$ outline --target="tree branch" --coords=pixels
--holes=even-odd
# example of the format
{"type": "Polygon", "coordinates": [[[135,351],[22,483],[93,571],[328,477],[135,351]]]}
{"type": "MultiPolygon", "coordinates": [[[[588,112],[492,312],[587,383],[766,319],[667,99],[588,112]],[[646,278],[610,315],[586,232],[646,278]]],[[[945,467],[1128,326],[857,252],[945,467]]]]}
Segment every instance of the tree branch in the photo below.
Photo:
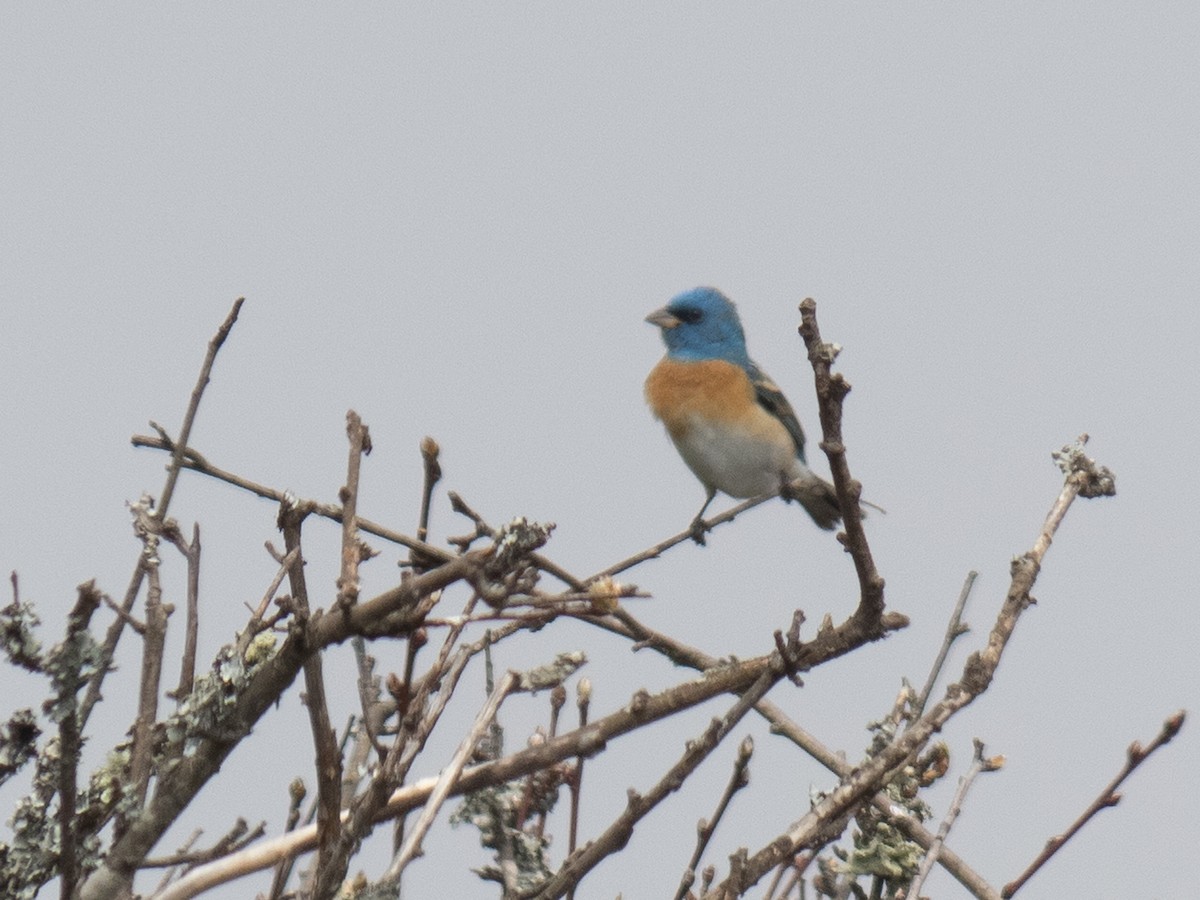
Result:
{"type": "Polygon", "coordinates": [[[1066,843],[1101,810],[1117,805],[1122,797],[1116,790],[1132,772],[1154,752],[1172,740],[1181,728],[1186,716],[1185,711],[1180,710],[1165,720],[1159,734],[1144,748],[1135,740],[1128,749],[1125,764],[1118,774],[1074,823],[1062,834],[1050,839],[1041,853],[1018,878],[1004,886],[1000,896],[1009,899],[1066,843]]]}
{"type": "Polygon", "coordinates": [[[795,825],[749,859],[738,879],[731,877],[714,889],[713,898],[728,892],[743,892],[778,864],[821,839],[825,823],[839,820],[875,793],[892,777],[892,773],[944,726],[950,718],[988,688],[1022,612],[1032,603],[1031,591],[1052,538],[1075,498],[1086,491],[1085,496],[1104,496],[1115,492],[1112,474],[1082,453],[1083,438],[1053,455],[1067,478],[1030,551],[1014,560],[1010,588],[984,650],[970,655],[959,682],[949,685],[942,699],[897,739],[846,778],[795,825]]]}

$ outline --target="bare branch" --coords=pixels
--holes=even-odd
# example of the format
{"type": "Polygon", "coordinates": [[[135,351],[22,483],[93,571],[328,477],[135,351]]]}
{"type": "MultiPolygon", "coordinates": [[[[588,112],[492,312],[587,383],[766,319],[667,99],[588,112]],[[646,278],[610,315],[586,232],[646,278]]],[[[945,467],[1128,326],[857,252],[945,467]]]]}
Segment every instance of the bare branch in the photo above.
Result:
{"type": "MultiPolygon", "coordinates": [[[[572,757],[597,753],[612,739],[695,706],[723,693],[739,693],[749,689],[769,667],[771,657],[760,657],[719,667],[697,679],[675,685],[657,694],[638,691],[625,707],[588,725],[495,761],[483,763],[465,770],[449,793],[456,795],[514,780],[572,757]]],[[[272,866],[282,858],[315,849],[316,828],[305,828],[247,849],[238,855],[193,871],[165,891],[157,900],[185,900],[204,890],[254,871],[272,866]]],[[[377,815],[378,822],[423,805],[433,789],[437,779],[428,778],[394,791],[377,815]]]]}
{"type": "Polygon", "coordinates": [[[518,674],[510,671],[505,674],[476,718],[475,722],[442,772],[399,854],[395,858],[384,876],[385,881],[394,882],[398,881],[407,865],[420,851],[421,843],[441,806],[459,780],[465,765],[479,742],[490,729],[501,704],[518,685],[520,680],[518,674]]]}
{"type": "Polygon", "coordinates": [[[583,584],[590,584],[604,578],[611,577],[649,560],[657,558],[666,551],[681,543],[693,541],[698,528],[707,533],[719,525],[731,522],[740,514],[779,496],[779,491],[748,499],[719,514],[713,516],[706,520],[698,520],[693,527],[678,533],[624,559],[585,579],[583,584]]]}
{"type": "Polygon", "coordinates": [[[347,414],[347,433],[350,445],[346,484],[339,493],[342,504],[342,526],[341,573],[338,580],[337,606],[343,608],[354,604],[357,600],[359,592],[358,568],[364,557],[364,547],[359,543],[358,533],[357,510],[362,456],[369,454],[372,447],[368,429],[355,411],[351,410],[347,414]]]}
{"type": "Polygon", "coordinates": [[[960,779],[949,808],[939,828],[934,841],[929,847],[909,887],[906,900],[919,900],[921,887],[937,861],[953,823],[961,812],[967,794],[976,777],[982,772],[996,771],[1003,766],[1004,761],[1003,757],[984,758],[984,744],[975,738],[973,760],[967,771],[960,779]]]}
{"type": "Polygon", "coordinates": [[[181,428],[172,453],[172,460],[168,470],[168,477],[158,503],[158,515],[165,520],[183,462],[184,450],[187,446],[203,393],[208,384],[216,356],[232,329],[237,320],[244,298],[238,298],[224,321],[209,343],[206,355],[196,384],[191,395],[181,428]]]}
{"type": "Polygon", "coordinates": [[[184,555],[187,563],[187,588],[185,634],[185,644],[181,660],[180,681],[174,693],[175,700],[181,700],[191,693],[194,682],[198,635],[198,607],[199,579],[201,548],[199,523],[194,523],[193,528],[193,535],[190,543],[184,542],[181,537],[176,541],[176,545],[184,555]]]}
{"type": "MultiPolygon", "coordinates": [[[[143,863],[142,868],[162,868],[183,865],[190,867],[215,860],[241,850],[262,837],[265,832],[265,822],[260,822],[252,831],[248,827],[248,823],[243,819],[239,818],[231,829],[209,849],[196,851],[185,849],[171,856],[156,858],[147,858],[143,863]]],[[[187,841],[187,846],[191,845],[198,836],[198,831],[187,841]]]]}
{"type": "Polygon", "coordinates": [[[814,373],[823,438],[821,445],[828,458],[845,529],[838,537],[852,557],[861,587],[860,603],[855,615],[865,627],[880,627],[884,609],[884,581],[876,569],[862,524],[861,497],[861,484],[852,478],[846,458],[845,445],[842,433],[842,403],[851,388],[841,373],[832,373],[831,366],[840,348],[823,342],[816,317],[816,302],[808,297],[800,305],[802,320],[799,332],[804,341],[814,373]]]}
{"type": "MultiPolygon", "coordinates": [[[[306,795],[306,790],[302,780],[296,777],[289,786],[289,807],[284,832],[288,834],[294,831],[300,819],[300,808],[306,795]]],[[[279,860],[273,876],[271,889],[268,895],[268,900],[278,900],[284,889],[290,877],[294,862],[294,856],[288,856],[279,860]]]]}
{"type": "MultiPolygon", "coordinates": [[[[200,454],[191,448],[186,448],[182,467],[239,488],[255,495],[278,503],[289,502],[307,509],[309,513],[339,523],[343,520],[341,506],[296,498],[285,491],[269,487],[212,465],[200,454]]],[[[387,541],[416,551],[440,564],[456,558],[455,554],[443,548],[414,539],[370,520],[358,518],[358,529],[387,541]]],[[[171,451],[172,445],[159,438],[135,434],[131,439],[132,446],[171,451]]]]}
{"type": "Polygon", "coordinates": [[[1125,763],[1121,770],[1077,820],[1062,834],[1050,839],[1041,853],[1018,878],[1004,886],[1000,897],[1010,898],[1066,843],[1101,810],[1117,805],[1122,797],[1117,790],[1127,777],[1155,751],[1172,740],[1179,733],[1186,716],[1185,711],[1180,710],[1165,720],[1157,736],[1145,747],[1135,740],[1128,749],[1125,763]]]}
{"type": "MultiPolygon", "coordinates": [[[[158,553],[158,535],[145,534],[143,555],[148,579],[138,713],[133,728],[133,741],[130,753],[130,780],[137,810],[144,804],[153,767],[154,741],[153,730],[157,719],[158,703],[164,657],[166,632],[169,609],[162,601],[158,553]]],[[[124,832],[125,824],[124,817],[118,820],[117,833],[124,832]]]]}
{"type": "Polygon", "coordinates": [[[60,831],[60,842],[58,866],[61,897],[66,900],[73,895],[80,873],[77,842],[79,837],[75,817],[78,766],[82,745],[82,729],[77,694],[82,684],[81,669],[85,665],[91,640],[88,628],[91,618],[101,601],[101,594],[90,581],[79,586],[77,599],[68,617],[65,638],[60,650],[48,664],[56,684],[55,699],[46,705],[56,708],[52,717],[58,719],[60,759],[57,788],[59,796],[58,823],[60,831]]]}
{"type": "Polygon", "coordinates": [[[683,755],[644,797],[631,789],[626,809],[599,838],[568,858],[558,872],[537,890],[534,896],[541,900],[561,897],[600,862],[626,845],[637,823],[671,793],[679,789],[683,783],[720,743],[745,715],[784,675],[783,664],[776,658],[774,665],[764,671],[745,691],[723,717],[712,721],[700,738],[688,742],[683,755]]]}
{"type": "Polygon", "coordinates": [[[423,464],[424,477],[421,506],[418,520],[417,537],[419,541],[427,541],[428,527],[433,490],[442,476],[442,471],[438,460],[440,449],[436,441],[431,436],[427,436],[421,440],[420,448],[423,464]]]}
{"type": "MultiPolygon", "coordinates": [[[[340,804],[341,758],[338,750],[336,736],[331,724],[324,688],[322,658],[319,651],[308,654],[303,663],[305,686],[304,702],[308,712],[315,751],[317,786],[317,823],[320,839],[317,862],[317,876],[314,896],[320,900],[332,896],[340,885],[345,872],[344,859],[336,850],[341,837],[340,804]]],[[[301,545],[301,525],[304,515],[303,511],[283,503],[279,515],[279,523],[284,535],[286,549],[293,562],[288,574],[296,615],[292,632],[303,639],[310,626],[310,610],[301,545]]]]}
{"type": "Polygon", "coordinates": [[[733,771],[711,819],[698,822],[697,843],[675,896],[675,900],[683,900],[694,881],[696,876],[696,870],[711,839],[733,796],[749,784],[749,764],[754,748],[752,737],[748,735],[741,744],[735,759],[733,771]]]}
{"type": "Polygon", "coordinates": [[[955,640],[969,632],[969,626],[962,623],[962,616],[978,573],[972,570],[967,575],[948,623],[943,642],[924,686],[912,706],[912,714],[915,719],[922,715],[946,661],[950,649],[955,640]]]}
{"type": "Polygon", "coordinates": [[[750,859],[740,880],[729,879],[717,887],[715,892],[744,891],[765,874],[800,849],[822,839],[827,822],[838,821],[881,788],[907,759],[930,739],[959,710],[967,706],[989,686],[1021,614],[1032,602],[1031,592],[1045,554],[1070,505],[1083,489],[1105,479],[1112,488],[1112,475],[1083,455],[1081,442],[1064,448],[1056,457],[1067,478],[1030,551],[1013,560],[1011,586],[984,650],[970,655],[959,682],[949,685],[941,700],[901,736],[844,779],[798,823],[750,859]]]}
{"type": "MultiPolygon", "coordinates": [[[[182,423],[179,439],[173,444],[167,440],[162,447],[172,453],[172,460],[168,468],[167,479],[158,504],[157,515],[165,523],[169,505],[181,467],[185,465],[184,454],[202,395],[209,381],[215,358],[237,319],[244,298],[238,298],[224,321],[209,343],[207,353],[182,423]]],[[[82,705],[80,718],[81,728],[86,726],[91,710],[100,697],[103,682],[110,668],[122,633],[146,573],[143,558],[140,554],[120,608],[127,615],[118,617],[109,628],[102,646],[102,664],[92,676],[82,705]]]]}

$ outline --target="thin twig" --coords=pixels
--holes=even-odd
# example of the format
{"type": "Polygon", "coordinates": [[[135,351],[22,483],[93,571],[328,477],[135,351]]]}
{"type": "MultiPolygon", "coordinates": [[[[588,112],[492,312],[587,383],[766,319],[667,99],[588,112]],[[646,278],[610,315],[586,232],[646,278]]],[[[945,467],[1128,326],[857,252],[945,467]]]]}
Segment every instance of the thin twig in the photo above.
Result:
{"type": "MultiPolygon", "coordinates": [[[[143,553],[148,582],[146,602],[138,712],[133,729],[133,739],[130,754],[130,772],[131,792],[138,810],[144,804],[154,765],[153,754],[153,730],[156,723],[169,608],[162,601],[159,561],[159,540],[158,535],[147,533],[142,535],[144,543],[143,553]]],[[[124,831],[125,819],[124,815],[118,820],[117,833],[124,831]]]]}
{"type": "MultiPolygon", "coordinates": [[[[162,447],[172,453],[172,460],[168,470],[167,480],[159,499],[157,513],[161,521],[165,521],[180,467],[184,465],[183,455],[195,419],[202,394],[209,381],[215,358],[237,319],[244,298],[238,298],[214,337],[209,341],[208,350],[186,411],[178,440],[172,445],[169,441],[162,447]]],[[[86,726],[91,710],[99,699],[103,681],[109,670],[127,620],[121,615],[110,625],[101,649],[101,663],[92,677],[81,708],[80,720],[81,728],[86,726]]],[[[120,609],[126,614],[130,614],[146,573],[143,558],[140,554],[120,609]]]]}
{"type": "Polygon", "coordinates": [[[739,515],[746,511],[769,501],[779,496],[779,491],[745,500],[728,509],[705,520],[700,520],[695,523],[696,527],[680,532],[622,560],[584,579],[584,584],[590,584],[607,577],[611,577],[649,560],[657,558],[666,551],[679,544],[694,540],[696,529],[702,529],[705,534],[719,525],[731,522],[739,515]]]}
{"type": "MultiPolygon", "coordinates": [[[[645,626],[623,608],[618,608],[610,617],[586,617],[586,621],[636,642],[635,649],[647,648],[663,654],[677,665],[707,671],[724,664],[721,660],[645,626]]],[[[755,706],[757,712],[770,723],[772,733],[784,736],[830,771],[842,778],[849,775],[854,767],[789,718],[776,704],[765,698],[755,706]]],[[[900,812],[886,794],[879,793],[872,800],[873,807],[926,851],[935,837],[912,817],[900,812]]],[[[938,862],[975,896],[984,896],[990,888],[985,880],[960,857],[948,848],[944,848],[938,862]]]]}
{"type": "MultiPolygon", "coordinates": [[[[289,786],[289,807],[284,831],[285,835],[294,831],[300,819],[300,808],[306,795],[306,790],[302,780],[296,777],[289,786]]],[[[269,900],[278,900],[286,886],[294,865],[295,856],[287,856],[279,861],[274,872],[271,889],[267,896],[269,900]]]]}
{"type": "Polygon", "coordinates": [[[668,796],[681,787],[684,782],[720,743],[745,715],[785,674],[777,659],[774,664],[760,675],[745,691],[722,718],[713,720],[700,737],[688,743],[682,756],[645,796],[630,789],[626,808],[602,835],[568,858],[554,875],[539,887],[534,896],[539,900],[556,900],[581,881],[584,876],[603,860],[626,845],[637,823],[668,796]]]}
{"type": "MultiPolygon", "coordinates": [[[[182,464],[184,468],[215,479],[276,503],[288,502],[306,508],[309,513],[338,523],[342,522],[342,508],[336,504],[328,504],[294,497],[289,492],[264,485],[222,469],[210,463],[199,453],[191,448],[187,448],[182,464]]],[[[358,521],[358,530],[418,552],[439,563],[447,562],[455,558],[455,554],[443,548],[414,539],[392,529],[360,517],[358,521]]],[[[133,435],[130,443],[135,447],[171,451],[172,445],[160,438],[143,435],[133,435]]]]}
{"type": "Polygon", "coordinates": [[[699,823],[696,846],[675,895],[675,900],[683,900],[695,880],[696,870],[711,839],[733,796],[749,784],[749,763],[753,753],[754,746],[752,737],[748,735],[740,744],[734,763],[733,770],[712,817],[699,823]]]}
{"type": "Polygon", "coordinates": [[[447,766],[443,770],[421,813],[408,835],[404,846],[394,859],[382,880],[396,882],[401,876],[404,869],[419,852],[424,837],[445,800],[460,777],[464,767],[479,742],[490,729],[501,704],[517,685],[519,680],[518,675],[510,671],[505,674],[478,715],[470,731],[459,745],[447,766]]]}
{"type": "MultiPolygon", "coordinates": [[[[317,824],[320,837],[316,868],[317,874],[314,896],[319,900],[333,896],[345,873],[333,859],[341,836],[340,807],[341,756],[338,750],[336,735],[332,727],[324,687],[322,658],[319,651],[307,655],[303,665],[305,684],[304,702],[308,712],[314,746],[317,783],[317,824]]],[[[307,631],[311,620],[301,543],[301,525],[304,512],[284,503],[279,512],[279,523],[283,531],[286,551],[294,558],[288,574],[296,615],[294,626],[298,631],[307,631]]]]}
{"type": "Polygon", "coordinates": [[[435,440],[431,436],[427,436],[421,440],[420,448],[423,464],[423,472],[424,476],[421,505],[418,522],[417,537],[418,541],[427,541],[428,528],[433,490],[443,475],[439,461],[440,448],[435,440]]]}
{"type": "MultiPolygon", "coordinates": [[[[969,656],[959,682],[947,686],[944,697],[897,739],[844,779],[806,814],[801,820],[750,858],[741,877],[735,880],[731,877],[714,889],[716,897],[729,891],[743,892],[774,867],[799,850],[823,839],[827,823],[839,820],[882,788],[898,769],[957,713],[988,689],[1021,614],[1033,603],[1031,593],[1044,557],[1061,522],[1077,496],[1107,496],[1116,491],[1112,473],[1083,454],[1084,437],[1055,454],[1056,461],[1066,476],[1062,489],[1045,520],[1031,550],[1013,560],[1011,585],[984,649],[969,656]]],[[[999,896],[993,891],[982,896],[999,896]]]]}
{"type": "Polygon", "coordinates": [[[968,791],[980,773],[995,771],[1002,767],[1004,763],[1003,757],[984,757],[984,744],[975,738],[972,763],[960,779],[949,808],[939,827],[933,844],[929,847],[909,887],[905,900],[919,900],[921,888],[936,862],[951,828],[962,810],[968,791]]]}
{"type": "Polygon", "coordinates": [[[951,647],[955,640],[970,631],[969,626],[962,623],[962,615],[977,577],[978,573],[972,569],[967,575],[948,623],[942,644],[923,688],[912,706],[912,718],[918,718],[922,715],[944,665],[951,647]]]}
{"type": "MultiPolygon", "coordinates": [[[[677,684],[654,695],[640,691],[623,707],[583,728],[563,734],[540,745],[526,748],[501,759],[465,769],[449,793],[457,795],[508,782],[580,755],[590,755],[601,751],[608,741],[727,693],[738,693],[748,690],[768,668],[771,661],[769,657],[759,657],[726,665],[699,678],[677,684]]],[[[202,891],[252,872],[275,865],[280,859],[315,849],[317,842],[316,827],[309,827],[263,842],[238,855],[193,871],[168,888],[157,900],[187,900],[202,891]]],[[[427,778],[394,791],[375,815],[376,822],[385,820],[425,804],[438,779],[427,778]]],[[[343,819],[348,819],[350,812],[343,812],[343,819]]]]}
{"type": "MultiPolygon", "coordinates": [[[[260,822],[253,830],[249,830],[247,822],[239,817],[229,832],[216,842],[213,847],[203,850],[195,851],[185,848],[170,856],[154,858],[148,857],[143,863],[143,868],[167,868],[182,865],[190,867],[209,862],[239,851],[260,838],[265,832],[265,822],[260,822]]],[[[189,839],[188,846],[194,841],[189,839]]]]}
{"type": "MultiPolygon", "coordinates": [[[[57,708],[60,758],[57,781],[59,842],[58,870],[62,900],[69,900],[73,895],[79,878],[78,831],[76,816],[77,773],[83,741],[77,693],[81,684],[81,667],[84,661],[84,650],[90,638],[88,627],[91,618],[101,601],[101,595],[92,580],[79,586],[77,599],[68,617],[62,651],[54,662],[59,688],[53,704],[57,708]]],[[[15,595],[17,581],[14,573],[13,582],[15,595]]]]}
{"type": "MultiPolygon", "coordinates": [[[[178,866],[168,866],[154,891],[155,894],[161,891],[174,879],[178,866]]],[[[202,829],[198,828],[193,831],[189,837],[179,848],[177,854],[187,853],[203,833],[202,829]]]]}
{"type": "Polygon", "coordinates": [[[347,482],[340,492],[342,504],[342,528],[341,569],[337,584],[338,590],[336,604],[340,609],[357,603],[360,587],[358,575],[359,564],[364,558],[364,549],[361,545],[358,536],[357,510],[362,456],[370,454],[372,448],[369,431],[355,411],[351,410],[347,414],[347,433],[349,440],[349,456],[347,470],[347,482]]]}
{"type": "Polygon", "coordinates": [[[172,461],[168,470],[168,478],[158,502],[158,514],[164,521],[178,479],[183,460],[183,451],[187,446],[203,393],[208,384],[216,356],[229,334],[238,317],[244,298],[238,298],[223,323],[210,341],[200,374],[189,400],[189,404],[172,454],[172,461]]]}
{"type": "Polygon", "coordinates": [[[1138,741],[1134,741],[1128,748],[1124,765],[1117,775],[1069,828],[1062,834],[1050,839],[1040,854],[1018,878],[1004,886],[1000,897],[1010,898],[1066,843],[1101,810],[1117,805],[1122,797],[1117,790],[1129,775],[1155,751],[1172,740],[1179,733],[1186,716],[1185,710],[1179,710],[1165,720],[1159,732],[1148,746],[1143,747],[1138,741]]]}
{"type": "MultiPolygon", "coordinates": [[[[579,819],[581,810],[581,793],[585,759],[582,754],[576,757],[575,764],[569,783],[570,809],[568,846],[567,853],[569,859],[575,852],[577,847],[579,819]]],[[[577,702],[579,729],[587,727],[592,691],[592,686],[589,678],[583,676],[577,686],[577,702]]],[[[571,884],[567,895],[570,900],[574,899],[574,884],[571,884]]]]}
{"type": "Polygon", "coordinates": [[[187,564],[187,588],[185,634],[185,643],[181,660],[180,681],[174,693],[175,700],[181,701],[190,694],[194,683],[198,635],[198,602],[201,547],[199,523],[194,523],[191,543],[184,542],[181,537],[176,543],[185,557],[187,564]]]}
{"type": "Polygon", "coordinates": [[[884,581],[876,569],[863,527],[860,503],[862,490],[861,484],[852,478],[846,458],[846,449],[842,433],[843,400],[851,388],[840,372],[832,372],[831,368],[839,348],[822,340],[816,316],[816,302],[808,297],[800,305],[802,321],[799,332],[804,341],[814,374],[823,439],[820,445],[829,460],[831,473],[843,519],[843,530],[838,537],[852,557],[860,585],[860,604],[855,614],[867,628],[880,628],[884,607],[884,581]]]}

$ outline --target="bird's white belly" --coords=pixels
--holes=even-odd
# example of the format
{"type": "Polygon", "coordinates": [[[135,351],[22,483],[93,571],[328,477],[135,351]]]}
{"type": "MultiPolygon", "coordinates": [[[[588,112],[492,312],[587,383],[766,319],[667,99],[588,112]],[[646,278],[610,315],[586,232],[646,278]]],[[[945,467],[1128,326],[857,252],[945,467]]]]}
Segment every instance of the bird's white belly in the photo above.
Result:
{"type": "MultiPolygon", "coordinates": [[[[762,435],[743,429],[717,426],[697,416],[675,442],[677,449],[691,470],[706,487],[713,488],[735,498],[746,498],[770,493],[779,489],[783,480],[798,477],[801,464],[793,453],[790,437],[783,441],[764,440],[762,435]]],[[[779,429],[783,431],[783,426],[776,422],[779,429]]]]}

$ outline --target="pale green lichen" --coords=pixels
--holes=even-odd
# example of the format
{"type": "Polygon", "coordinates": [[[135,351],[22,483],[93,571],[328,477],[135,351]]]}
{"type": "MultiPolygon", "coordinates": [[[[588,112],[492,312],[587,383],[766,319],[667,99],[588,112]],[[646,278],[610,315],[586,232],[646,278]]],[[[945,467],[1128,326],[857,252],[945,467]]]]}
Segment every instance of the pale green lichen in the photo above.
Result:
{"type": "Polygon", "coordinates": [[[162,723],[167,742],[174,746],[183,745],[183,754],[188,757],[195,753],[204,737],[221,732],[236,708],[238,699],[254,675],[273,655],[276,643],[274,635],[269,632],[262,632],[254,637],[243,656],[238,653],[235,645],[225,645],[218,653],[211,671],[196,678],[191,691],[174,713],[162,723]]]}
{"type": "Polygon", "coordinates": [[[4,782],[23,767],[37,752],[36,742],[41,733],[34,714],[31,709],[25,708],[15,712],[0,730],[0,783],[4,782]]]}
{"type": "Polygon", "coordinates": [[[11,663],[27,670],[37,672],[42,671],[41,645],[35,634],[35,630],[40,621],[31,602],[27,601],[19,602],[15,600],[0,611],[0,639],[5,655],[11,663]]]}
{"type": "MultiPolygon", "coordinates": [[[[529,830],[516,827],[518,815],[524,811],[530,824],[538,813],[549,813],[558,797],[558,784],[556,778],[551,790],[529,790],[524,780],[510,782],[468,794],[449,819],[452,825],[468,823],[479,829],[481,845],[500,854],[502,841],[507,841],[517,875],[517,886],[522,892],[534,890],[552,874],[547,855],[550,840],[529,830]]],[[[500,870],[491,866],[476,871],[486,880],[494,881],[500,878],[500,870]]]]}

